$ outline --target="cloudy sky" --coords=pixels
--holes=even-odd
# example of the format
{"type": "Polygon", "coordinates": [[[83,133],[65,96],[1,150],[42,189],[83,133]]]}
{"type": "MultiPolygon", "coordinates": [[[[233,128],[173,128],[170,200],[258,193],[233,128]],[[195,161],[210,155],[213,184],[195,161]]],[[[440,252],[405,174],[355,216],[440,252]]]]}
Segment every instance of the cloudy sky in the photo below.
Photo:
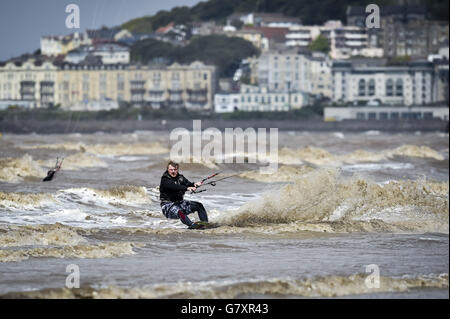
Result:
{"type": "Polygon", "coordinates": [[[133,18],[154,14],[160,10],[168,10],[176,6],[193,6],[201,0],[84,0],[0,0],[0,61],[26,53],[32,53],[40,47],[40,37],[44,35],[53,35],[74,33],[74,29],[68,29],[65,25],[66,18],[69,14],[65,12],[66,6],[72,3],[78,5],[80,9],[80,31],[97,28],[104,25],[109,27],[121,24],[133,18]]]}

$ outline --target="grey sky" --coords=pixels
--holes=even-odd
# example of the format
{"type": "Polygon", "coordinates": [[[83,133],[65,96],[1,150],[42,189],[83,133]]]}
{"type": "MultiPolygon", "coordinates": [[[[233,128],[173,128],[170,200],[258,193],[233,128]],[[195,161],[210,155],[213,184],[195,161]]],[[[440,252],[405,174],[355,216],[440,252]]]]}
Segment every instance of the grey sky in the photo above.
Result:
{"type": "Polygon", "coordinates": [[[177,6],[193,6],[201,0],[81,0],[0,0],[0,61],[26,53],[31,53],[40,47],[40,37],[44,35],[70,34],[76,29],[66,29],[65,20],[68,15],[65,11],[66,6],[71,3],[79,5],[80,10],[80,30],[99,28],[104,25],[110,27],[121,24],[133,18],[154,14],[160,10],[168,10],[177,6]]]}

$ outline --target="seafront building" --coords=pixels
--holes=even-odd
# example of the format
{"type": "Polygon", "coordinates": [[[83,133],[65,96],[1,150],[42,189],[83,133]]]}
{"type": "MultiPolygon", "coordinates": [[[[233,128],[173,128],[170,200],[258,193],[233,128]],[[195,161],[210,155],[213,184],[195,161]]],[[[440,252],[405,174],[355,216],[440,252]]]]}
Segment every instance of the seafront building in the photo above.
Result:
{"type": "Polygon", "coordinates": [[[439,119],[449,121],[449,108],[444,106],[429,107],[419,106],[414,107],[394,106],[367,106],[363,107],[328,107],[324,108],[324,121],[331,121],[356,120],[379,120],[383,121],[390,120],[416,120],[439,119]]]}
{"type": "MultiPolygon", "coordinates": [[[[448,22],[430,21],[426,19],[426,11],[423,7],[409,6],[386,6],[381,12],[381,29],[368,29],[365,25],[366,12],[364,7],[349,7],[347,11],[347,26],[340,21],[328,21],[323,25],[305,26],[298,19],[277,14],[253,13],[237,13],[228,17],[226,27],[209,22],[195,25],[191,34],[218,34],[240,37],[249,41],[261,51],[261,55],[244,59],[232,78],[216,79],[216,68],[197,61],[188,65],[130,64],[130,44],[149,37],[184,45],[186,40],[185,26],[172,22],[150,34],[137,34],[120,28],[104,28],[63,36],[47,36],[41,38],[41,54],[26,55],[0,63],[0,109],[13,105],[30,108],[59,106],[68,110],[107,110],[125,106],[165,109],[213,110],[217,112],[250,111],[287,111],[320,102],[340,106],[385,106],[448,105],[449,98],[448,41],[448,22]],[[330,49],[328,53],[310,51],[310,45],[319,36],[326,38],[330,49]],[[227,82],[228,90],[220,85],[227,82]]],[[[426,118],[430,115],[423,113],[420,118],[426,118]]],[[[376,117],[384,120],[384,114],[376,117]]]]}
{"type": "Polygon", "coordinates": [[[238,111],[263,111],[267,112],[274,111],[288,111],[298,109],[309,104],[309,95],[304,92],[298,91],[283,91],[271,91],[263,87],[248,85],[242,85],[239,93],[221,93],[215,94],[215,112],[220,113],[224,113],[238,111]]]}
{"type": "MultiPolygon", "coordinates": [[[[384,57],[397,57],[408,56],[414,58],[426,58],[428,55],[437,53],[444,42],[449,40],[449,26],[448,21],[427,20],[427,9],[425,6],[413,5],[396,5],[394,6],[383,6],[380,12],[380,27],[366,29],[370,45],[382,49],[384,53],[384,57]]],[[[347,25],[364,28],[367,15],[365,7],[355,6],[349,6],[346,13],[347,17],[347,25]]]]}
{"type": "Polygon", "coordinates": [[[346,103],[350,102],[357,105],[365,105],[376,102],[386,105],[421,105],[439,102],[446,102],[448,105],[448,94],[445,98],[444,90],[448,87],[448,60],[446,70],[431,62],[427,61],[416,61],[408,63],[404,65],[386,65],[386,61],[382,60],[366,59],[354,60],[334,61],[332,65],[333,93],[332,98],[333,102],[340,103],[346,103]]]}
{"type": "Polygon", "coordinates": [[[0,64],[0,101],[5,100],[19,104],[22,100],[27,102],[33,107],[46,107],[59,105],[64,109],[92,109],[91,105],[96,105],[95,109],[102,109],[102,103],[105,109],[111,109],[111,101],[117,101],[117,105],[125,102],[137,107],[166,108],[180,108],[185,107],[192,110],[205,110],[212,109],[213,103],[215,76],[215,67],[206,65],[198,61],[187,65],[174,64],[170,66],[156,65],[104,64],[99,59],[87,60],[76,64],[63,61],[40,60],[31,58],[23,62],[9,62],[0,64]]]}
{"type": "Polygon", "coordinates": [[[87,32],[81,33],[76,32],[69,35],[45,36],[41,37],[40,42],[40,46],[41,54],[45,56],[52,56],[65,55],[70,51],[75,49],[83,45],[89,45],[93,43],[89,36],[87,32]]]}
{"type": "Polygon", "coordinates": [[[89,56],[100,57],[103,64],[130,64],[130,50],[128,47],[114,43],[101,43],[103,44],[89,45],[84,45],[77,48],[68,52],[64,60],[67,62],[77,64],[82,62],[89,56]]]}
{"type": "Polygon", "coordinates": [[[275,92],[295,92],[299,91],[315,95],[319,95],[331,98],[332,94],[331,67],[331,59],[326,55],[320,52],[308,53],[302,53],[295,49],[289,49],[284,51],[276,50],[261,54],[255,66],[257,70],[258,77],[257,81],[260,86],[265,87],[270,91],[275,92]]]}

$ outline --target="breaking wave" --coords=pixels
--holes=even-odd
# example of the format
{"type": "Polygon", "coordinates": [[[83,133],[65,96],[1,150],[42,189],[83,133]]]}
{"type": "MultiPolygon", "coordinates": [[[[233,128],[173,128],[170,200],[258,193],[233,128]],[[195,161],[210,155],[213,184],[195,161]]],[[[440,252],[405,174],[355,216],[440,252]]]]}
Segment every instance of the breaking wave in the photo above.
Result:
{"type": "MultiPolygon", "coordinates": [[[[92,154],[82,153],[76,153],[78,154],[71,155],[65,158],[61,169],[68,170],[78,170],[83,168],[102,167],[109,167],[106,163],[96,156],[92,154]]],[[[46,161],[39,161],[42,165],[49,168],[54,166],[54,160],[48,160],[46,161]]]]}
{"type": "Polygon", "coordinates": [[[87,242],[85,238],[78,233],[81,230],[76,228],[57,223],[55,224],[29,225],[0,225],[0,247],[15,247],[41,245],[57,245],[62,246],[83,244],[87,242]]]}
{"type": "MultiPolygon", "coordinates": [[[[55,160],[33,160],[32,156],[27,154],[19,158],[6,158],[0,159],[0,181],[15,183],[21,182],[28,178],[34,178],[43,179],[47,174],[47,170],[55,165],[55,160]]],[[[71,155],[65,158],[62,168],[64,170],[77,170],[82,168],[97,167],[107,167],[107,164],[93,154],[81,153],[76,153],[78,154],[71,155]]]]}
{"type": "Polygon", "coordinates": [[[30,155],[26,154],[20,158],[4,158],[0,159],[0,181],[10,182],[15,183],[23,181],[26,177],[37,178],[35,177],[42,178],[46,176],[46,172],[30,155]]]}
{"type": "Polygon", "coordinates": [[[98,155],[111,155],[116,156],[127,155],[162,154],[168,152],[168,148],[163,146],[159,142],[153,143],[134,143],[126,144],[122,143],[112,144],[94,144],[72,143],[48,144],[29,146],[22,146],[23,149],[50,149],[72,151],[85,152],[98,155]]]}
{"type": "MultiPolygon", "coordinates": [[[[102,167],[108,167],[108,165],[98,157],[95,155],[81,152],[73,155],[68,156],[64,158],[64,163],[63,161],[62,169],[67,170],[78,170],[83,168],[102,167]]],[[[49,160],[45,161],[37,161],[42,165],[50,168],[55,165],[54,160],[49,160]]]]}
{"type": "Polygon", "coordinates": [[[284,147],[279,150],[278,157],[278,162],[282,164],[291,165],[296,165],[305,163],[309,163],[321,166],[338,166],[345,163],[350,164],[366,162],[379,162],[397,156],[402,156],[424,158],[430,158],[438,160],[444,160],[444,156],[427,146],[403,145],[394,149],[381,151],[376,153],[363,150],[359,150],[343,155],[335,155],[323,149],[309,146],[301,149],[293,149],[284,147]]]}
{"type": "Polygon", "coordinates": [[[144,245],[127,242],[108,242],[110,243],[89,244],[73,245],[69,245],[57,247],[45,247],[21,249],[0,249],[0,262],[16,262],[25,260],[32,257],[36,258],[41,257],[64,258],[108,258],[134,254],[133,247],[141,247],[144,245]]]}
{"type": "Polygon", "coordinates": [[[303,175],[299,175],[295,181],[281,188],[264,193],[260,199],[246,203],[236,211],[232,211],[220,218],[220,222],[226,225],[242,227],[251,226],[261,226],[269,224],[289,224],[296,229],[302,225],[306,225],[338,231],[435,231],[448,233],[449,201],[449,186],[448,182],[441,183],[424,180],[404,181],[394,181],[381,185],[362,178],[354,177],[348,180],[344,180],[336,169],[321,169],[303,175]]]}
{"type": "Polygon", "coordinates": [[[130,242],[110,242],[90,244],[84,235],[88,235],[97,230],[86,230],[57,223],[55,224],[29,225],[4,225],[0,226],[0,262],[19,262],[34,257],[73,258],[108,258],[134,254],[133,247],[143,247],[142,244],[130,242]]]}
{"type": "Polygon", "coordinates": [[[260,170],[248,171],[239,174],[239,177],[249,179],[255,180],[259,182],[286,182],[293,181],[302,175],[310,172],[314,169],[305,165],[298,167],[286,166],[282,165],[284,166],[279,167],[275,173],[269,174],[264,174],[259,171],[260,170]]]}
{"type": "Polygon", "coordinates": [[[54,197],[50,194],[40,193],[36,194],[22,193],[15,193],[11,192],[11,193],[0,192],[0,207],[7,208],[13,208],[32,209],[37,208],[49,203],[54,202],[54,197]]]}
{"type": "Polygon", "coordinates": [[[391,156],[395,155],[400,156],[416,157],[423,158],[432,158],[438,160],[444,160],[444,158],[441,154],[434,150],[426,146],[406,145],[404,145],[397,148],[392,151],[391,156]]]}
{"type": "Polygon", "coordinates": [[[148,195],[146,187],[129,185],[123,185],[121,186],[115,186],[104,190],[89,188],[73,188],[60,191],[61,195],[58,196],[67,196],[69,200],[72,198],[78,200],[89,202],[90,201],[94,201],[97,203],[101,202],[111,204],[120,204],[124,205],[131,204],[142,204],[151,203],[151,199],[148,195]]]}
{"type": "Polygon", "coordinates": [[[433,274],[413,277],[406,276],[398,277],[388,277],[380,276],[379,288],[375,289],[366,283],[367,274],[358,274],[347,276],[324,276],[308,278],[276,278],[260,280],[234,281],[219,282],[215,281],[197,282],[182,282],[170,284],[156,284],[151,286],[139,288],[128,288],[113,286],[98,288],[88,286],[79,288],[49,288],[36,291],[13,292],[1,295],[2,298],[41,298],[50,299],[54,298],[61,299],[120,299],[183,298],[203,298],[228,299],[251,295],[282,296],[295,296],[312,298],[317,297],[335,297],[387,292],[407,292],[413,289],[431,288],[448,289],[448,273],[437,275],[433,274]]]}

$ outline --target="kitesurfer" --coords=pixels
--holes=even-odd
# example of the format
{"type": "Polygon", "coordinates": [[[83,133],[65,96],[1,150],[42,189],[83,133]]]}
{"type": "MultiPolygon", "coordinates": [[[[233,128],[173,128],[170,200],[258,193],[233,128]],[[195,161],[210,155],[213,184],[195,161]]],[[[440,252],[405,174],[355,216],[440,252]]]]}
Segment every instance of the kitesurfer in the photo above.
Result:
{"type": "Polygon", "coordinates": [[[204,228],[201,223],[194,223],[189,219],[188,215],[196,211],[201,222],[208,222],[208,218],[207,213],[202,203],[196,201],[184,200],[184,195],[186,191],[196,192],[197,187],[201,186],[202,182],[193,183],[179,173],[179,164],[172,161],[167,164],[167,168],[161,178],[160,187],[160,197],[162,212],[166,218],[175,219],[180,219],[182,223],[186,225],[191,229],[195,229],[204,228]]]}

